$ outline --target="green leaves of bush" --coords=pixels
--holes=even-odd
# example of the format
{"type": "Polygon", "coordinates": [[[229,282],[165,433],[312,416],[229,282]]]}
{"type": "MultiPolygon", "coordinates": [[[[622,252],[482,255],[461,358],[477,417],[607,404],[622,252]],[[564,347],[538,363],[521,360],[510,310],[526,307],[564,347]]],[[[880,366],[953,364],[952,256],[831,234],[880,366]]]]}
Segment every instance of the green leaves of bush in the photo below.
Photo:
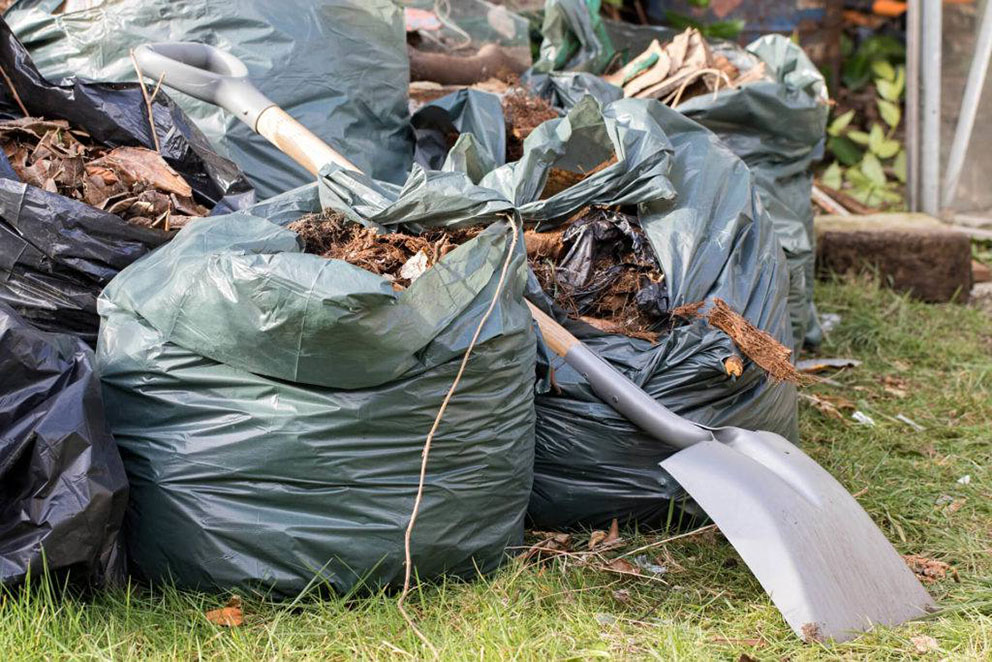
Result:
{"type": "Polygon", "coordinates": [[[865,41],[875,46],[863,46],[855,56],[857,72],[845,63],[845,84],[849,75],[864,70],[866,77],[871,77],[877,95],[875,102],[882,123],[872,122],[870,127],[860,122],[855,110],[851,109],[835,117],[827,127],[827,148],[835,159],[821,175],[820,180],[823,185],[836,190],[843,190],[866,206],[897,205],[903,202],[899,184],[905,182],[906,158],[900,142],[894,138],[902,117],[900,102],[905,89],[905,68],[877,55],[891,52],[890,43],[865,41]]]}

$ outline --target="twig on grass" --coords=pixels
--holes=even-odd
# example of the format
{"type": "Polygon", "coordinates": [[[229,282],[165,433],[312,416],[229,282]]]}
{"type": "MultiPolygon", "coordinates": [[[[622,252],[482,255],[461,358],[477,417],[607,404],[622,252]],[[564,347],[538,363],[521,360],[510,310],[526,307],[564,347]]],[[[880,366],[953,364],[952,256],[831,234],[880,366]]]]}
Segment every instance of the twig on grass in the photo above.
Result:
{"type": "Polygon", "coordinates": [[[676,540],[700,534],[710,530],[717,530],[717,524],[710,524],[691,531],[673,536],[662,540],[653,542],[625,553],[616,558],[624,558],[639,552],[663,545],[676,540]]]}

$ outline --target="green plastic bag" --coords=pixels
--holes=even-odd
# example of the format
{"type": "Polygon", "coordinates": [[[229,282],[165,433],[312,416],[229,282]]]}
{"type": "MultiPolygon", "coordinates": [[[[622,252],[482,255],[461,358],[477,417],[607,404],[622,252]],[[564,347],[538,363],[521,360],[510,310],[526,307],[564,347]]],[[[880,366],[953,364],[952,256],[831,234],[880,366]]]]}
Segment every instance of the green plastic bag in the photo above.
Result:
{"type": "MultiPolygon", "coordinates": [[[[480,179],[480,186],[496,191],[516,205],[521,216],[539,229],[553,229],[590,204],[634,209],[665,278],[670,307],[719,298],[788,348],[793,342],[787,305],[789,281],[785,258],[747,166],[708,129],[654,100],[626,99],[602,105],[587,95],[561,118],[543,123],[526,138],[522,160],[495,168],[480,179]],[[617,162],[544,199],[541,193],[552,166],[586,173],[615,155],[617,162]]],[[[649,525],[665,521],[672,500],[681,501],[685,493],[658,464],[677,450],[645,434],[594,395],[584,378],[560,359],[545,352],[542,365],[554,371],[554,386],[538,395],[535,478],[529,516],[536,527],[551,529],[607,525],[613,517],[649,525]]],[[[654,343],[621,335],[607,334],[560,315],[532,277],[528,293],[600,355],[669,408],[699,423],[771,430],[795,440],[798,436],[796,392],[794,386],[772,380],[755,364],[746,360],[743,374],[734,379],[727,374],[723,361],[739,353],[728,335],[700,320],[678,324],[654,343]]],[[[476,135],[461,133],[443,168],[458,170],[458,146],[476,141],[476,135]]],[[[502,122],[501,116],[485,121],[476,114],[452,118],[462,125],[494,126],[502,122]]],[[[458,113],[469,105],[453,103],[440,99],[437,106],[458,113]]],[[[505,149],[505,145],[489,146],[487,150],[505,149]]],[[[492,105],[474,103],[475,110],[492,105]]]]}
{"type": "MultiPolygon", "coordinates": [[[[316,185],[298,189],[240,213],[190,224],[171,243],[123,271],[102,294],[98,360],[108,412],[133,491],[126,521],[128,555],[141,575],[151,580],[172,580],[183,587],[252,587],[292,596],[314,582],[340,592],[403,582],[403,535],[415,500],[423,443],[469,343],[493,297],[510,244],[512,209],[496,202],[474,209],[452,191],[474,189],[464,174],[447,172],[439,180],[425,173],[404,192],[365,179],[369,195],[391,203],[379,219],[425,226],[457,222],[488,224],[485,232],[448,254],[404,291],[396,292],[388,280],[347,263],[303,253],[297,234],[280,226],[320,207],[316,185]]],[[[535,339],[529,312],[522,299],[527,273],[522,242],[513,252],[507,279],[432,444],[423,501],[412,540],[415,571],[422,580],[448,574],[468,578],[498,567],[508,546],[520,545],[533,472],[535,339]]]]}

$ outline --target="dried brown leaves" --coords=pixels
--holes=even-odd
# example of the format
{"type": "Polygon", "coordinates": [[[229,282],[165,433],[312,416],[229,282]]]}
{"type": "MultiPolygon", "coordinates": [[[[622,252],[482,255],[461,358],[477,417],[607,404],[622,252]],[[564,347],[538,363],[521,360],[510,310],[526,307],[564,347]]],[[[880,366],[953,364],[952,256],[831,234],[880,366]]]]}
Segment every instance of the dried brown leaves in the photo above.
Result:
{"type": "Polygon", "coordinates": [[[904,555],[903,557],[908,566],[913,570],[919,580],[925,583],[931,584],[935,583],[939,580],[945,579],[947,575],[951,576],[955,582],[960,582],[960,578],[955,568],[949,564],[945,562],[920,555],[904,555]]]}
{"type": "Polygon", "coordinates": [[[133,224],[151,227],[161,226],[168,230],[182,226],[193,218],[207,215],[209,210],[193,201],[191,186],[163,160],[157,152],[140,147],[120,147],[110,150],[94,143],[86,132],[70,126],[68,122],[34,117],[0,121],[0,145],[18,176],[25,182],[42,189],[81,201],[119,216],[133,224]]]}
{"type": "Polygon", "coordinates": [[[241,598],[238,596],[233,596],[223,608],[207,611],[204,617],[211,623],[225,627],[237,627],[243,625],[244,620],[243,615],[241,598]]]}
{"type": "Polygon", "coordinates": [[[766,74],[763,64],[758,64],[743,73],[724,56],[713,53],[698,29],[689,28],[663,45],[657,40],[652,41],[648,48],[618,71],[604,77],[608,82],[623,88],[625,97],[654,98],[673,106],[693,96],[708,92],[715,92],[723,88],[735,88],[747,83],[762,79],[766,74]]]}

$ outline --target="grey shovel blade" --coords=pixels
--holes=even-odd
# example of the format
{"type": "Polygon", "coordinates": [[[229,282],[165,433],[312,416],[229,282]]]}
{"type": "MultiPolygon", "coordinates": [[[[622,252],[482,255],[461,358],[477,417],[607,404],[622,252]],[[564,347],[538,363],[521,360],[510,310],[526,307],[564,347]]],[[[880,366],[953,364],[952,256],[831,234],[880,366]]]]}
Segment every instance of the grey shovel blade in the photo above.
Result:
{"type": "Polygon", "coordinates": [[[700,442],[678,452],[661,463],[717,525],[754,574],[795,633],[807,641],[845,641],[876,625],[892,626],[925,615],[935,607],[933,601],[894,548],[852,496],[831,475],[786,439],[769,432],[755,432],[734,428],[713,429],[717,441],[700,442]]]}

